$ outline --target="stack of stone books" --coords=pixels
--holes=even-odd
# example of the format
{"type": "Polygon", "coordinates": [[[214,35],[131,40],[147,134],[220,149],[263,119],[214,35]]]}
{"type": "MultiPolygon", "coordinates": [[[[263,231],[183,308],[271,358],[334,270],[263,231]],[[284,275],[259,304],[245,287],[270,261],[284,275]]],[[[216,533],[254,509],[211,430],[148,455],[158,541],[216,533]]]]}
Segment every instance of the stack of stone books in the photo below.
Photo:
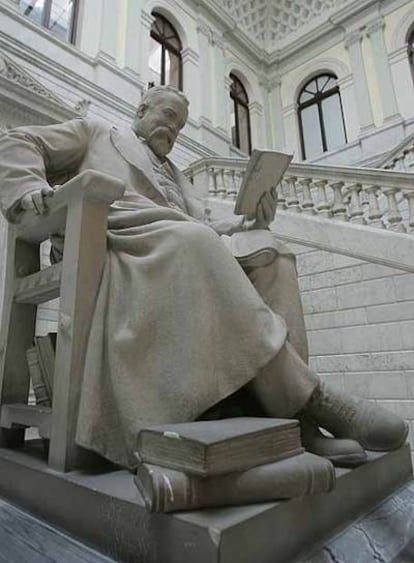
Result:
{"type": "Polygon", "coordinates": [[[299,422],[295,420],[248,417],[202,421],[148,427],[139,432],[136,456],[140,462],[134,479],[149,511],[166,512],[212,507],[240,505],[292,498],[331,491],[335,483],[335,474],[333,466],[328,460],[304,451],[301,443],[299,422]]]}

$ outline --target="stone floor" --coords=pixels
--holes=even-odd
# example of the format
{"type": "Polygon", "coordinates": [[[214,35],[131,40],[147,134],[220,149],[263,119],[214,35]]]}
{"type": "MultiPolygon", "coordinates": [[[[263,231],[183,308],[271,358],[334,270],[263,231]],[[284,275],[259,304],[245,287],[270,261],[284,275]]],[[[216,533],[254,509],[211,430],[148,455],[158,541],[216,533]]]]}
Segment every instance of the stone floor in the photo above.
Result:
{"type": "MultiPolygon", "coordinates": [[[[353,524],[327,544],[321,547],[310,557],[301,560],[301,563],[414,563],[414,482],[403,488],[368,514],[364,518],[353,524]]],[[[77,542],[65,534],[0,499],[0,563],[115,563],[112,559],[107,558],[77,542]]]]}

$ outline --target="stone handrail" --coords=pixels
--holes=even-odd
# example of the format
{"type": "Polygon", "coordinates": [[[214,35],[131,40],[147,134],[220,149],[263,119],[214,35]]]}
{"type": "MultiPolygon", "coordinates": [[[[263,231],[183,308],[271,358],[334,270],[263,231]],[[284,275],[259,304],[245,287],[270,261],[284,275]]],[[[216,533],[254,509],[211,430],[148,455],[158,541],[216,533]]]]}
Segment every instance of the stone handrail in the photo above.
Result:
{"type": "MultiPolygon", "coordinates": [[[[292,212],[318,216],[337,221],[344,221],[404,233],[414,233],[414,173],[387,170],[311,164],[291,163],[282,182],[277,186],[278,208],[292,212]]],[[[197,161],[186,170],[187,175],[193,183],[199,194],[208,199],[235,200],[241,184],[247,163],[247,159],[217,158],[208,158],[197,161]]]]}
{"type": "Polygon", "coordinates": [[[378,167],[390,170],[401,171],[414,172],[414,132],[402,142],[395,147],[386,157],[378,163],[378,167]]]}

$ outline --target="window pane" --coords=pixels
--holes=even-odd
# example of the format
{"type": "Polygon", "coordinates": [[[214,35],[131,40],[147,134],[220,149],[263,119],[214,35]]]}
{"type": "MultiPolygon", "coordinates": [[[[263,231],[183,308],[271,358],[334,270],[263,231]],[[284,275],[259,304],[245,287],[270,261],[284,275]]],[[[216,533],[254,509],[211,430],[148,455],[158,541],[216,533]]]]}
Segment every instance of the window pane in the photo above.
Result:
{"type": "Polygon", "coordinates": [[[53,0],[51,8],[49,28],[55,35],[62,39],[66,40],[70,39],[72,16],[74,2],[71,0],[53,0]]]}
{"type": "Polygon", "coordinates": [[[312,93],[316,93],[317,89],[316,87],[317,85],[316,79],[306,85],[305,90],[312,93]]]}
{"type": "Polygon", "coordinates": [[[323,153],[323,146],[317,105],[315,104],[301,111],[301,116],[303,132],[303,138],[305,150],[305,158],[308,159],[323,153]]]}
{"type": "Polygon", "coordinates": [[[150,36],[149,61],[149,69],[150,73],[149,80],[156,85],[161,85],[161,60],[162,48],[160,44],[154,39],[150,36]]]}
{"type": "Polygon", "coordinates": [[[42,23],[42,19],[45,2],[45,0],[21,0],[19,4],[21,12],[28,17],[33,21],[40,24],[42,23]]]}
{"type": "Polygon", "coordinates": [[[230,117],[231,135],[232,143],[234,146],[238,146],[236,132],[236,119],[235,108],[233,100],[231,100],[231,110],[230,117]]]}
{"type": "Polygon", "coordinates": [[[301,95],[299,101],[299,103],[303,103],[313,98],[314,98],[314,94],[306,91],[304,91],[301,95]]]}
{"type": "Polygon", "coordinates": [[[327,151],[341,146],[346,143],[345,131],[344,130],[339,94],[335,94],[330,96],[322,101],[322,110],[327,146],[327,151]]]}
{"type": "Polygon", "coordinates": [[[167,84],[168,84],[178,89],[179,87],[180,60],[178,56],[173,53],[169,51],[166,51],[166,70],[167,84]]]}
{"type": "Polygon", "coordinates": [[[238,105],[239,130],[239,137],[240,144],[239,148],[244,152],[248,154],[250,153],[249,130],[249,116],[248,109],[242,105],[238,105]]]}

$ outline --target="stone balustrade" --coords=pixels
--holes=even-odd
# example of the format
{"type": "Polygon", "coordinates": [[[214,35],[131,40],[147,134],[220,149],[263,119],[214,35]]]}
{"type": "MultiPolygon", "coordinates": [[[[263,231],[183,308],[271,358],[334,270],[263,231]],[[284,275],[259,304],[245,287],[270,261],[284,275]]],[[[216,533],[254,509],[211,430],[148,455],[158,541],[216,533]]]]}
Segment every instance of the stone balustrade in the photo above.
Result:
{"type": "Polygon", "coordinates": [[[412,134],[400,144],[380,163],[380,167],[389,170],[399,171],[414,172],[414,134],[412,134]]]}
{"type": "MultiPolygon", "coordinates": [[[[276,188],[277,192],[278,208],[292,212],[318,216],[335,221],[344,221],[404,233],[414,233],[414,173],[393,170],[375,169],[296,163],[291,163],[282,181],[276,188]]],[[[207,200],[211,198],[231,201],[236,199],[246,169],[247,159],[217,158],[208,158],[197,161],[187,169],[186,173],[201,196],[207,200]]]]}

